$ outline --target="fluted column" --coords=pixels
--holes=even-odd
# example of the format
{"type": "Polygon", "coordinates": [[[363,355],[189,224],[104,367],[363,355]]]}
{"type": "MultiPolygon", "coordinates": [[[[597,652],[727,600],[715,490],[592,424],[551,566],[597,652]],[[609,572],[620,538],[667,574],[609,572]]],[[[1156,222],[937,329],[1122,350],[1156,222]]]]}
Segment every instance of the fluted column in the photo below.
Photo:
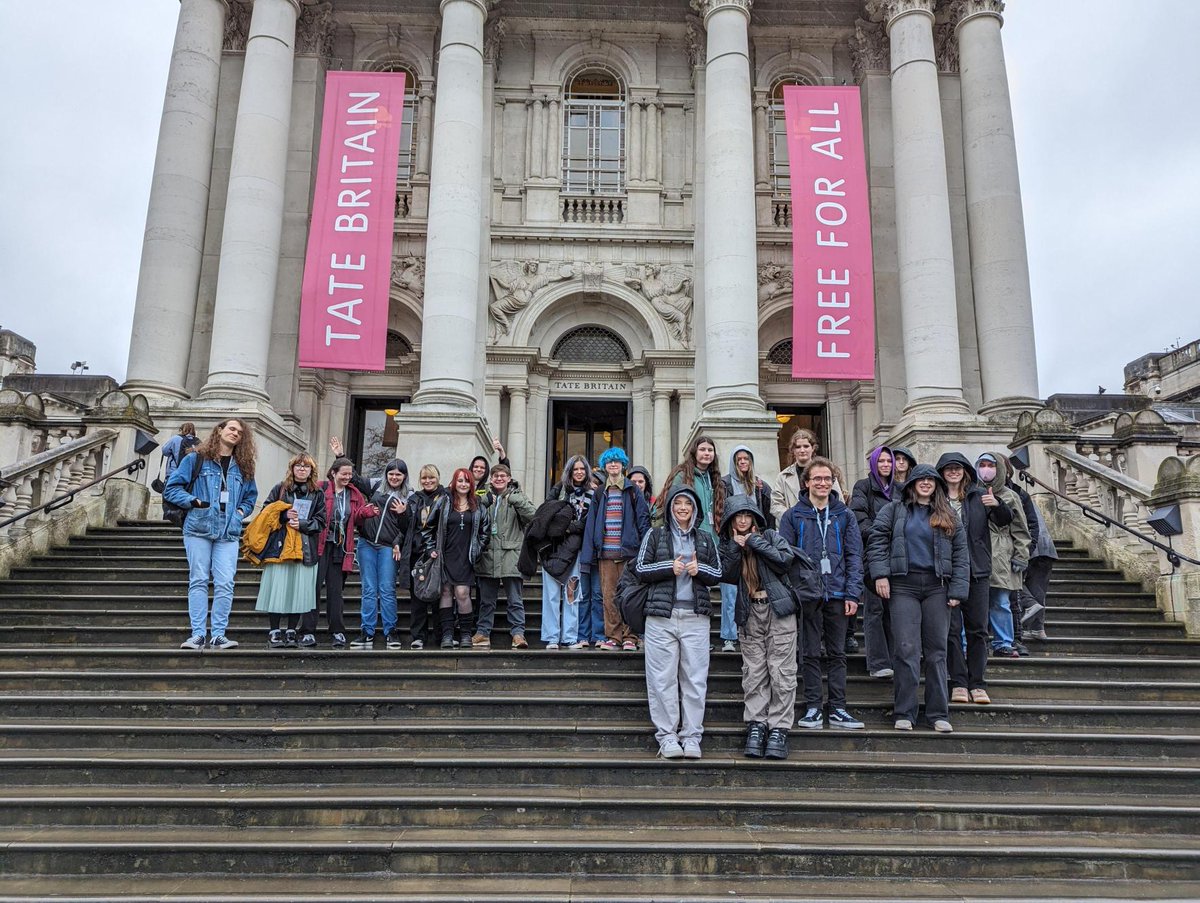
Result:
{"type": "Polygon", "coordinates": [[[1018,412],[1036,406],[1039,392],[1029,271],[1011,103],[1001,32],[1004,3],[1000,0],[960,0],[951,10],[957,18],[963,119],[963,139],[970,252],[984,405],[983,412],[998,411],[1018,412]]]}
{"type": "Polygon", "coordinates": [[[512,466],[515,470],[514,476],[523,482],[531,472],[527,460],[527,416],[529,392],[527,386],[515,386],[510,388],[510,404],[507,443],[506,450],[512,466]]]}
{"type": "Polygon", "coordinates": [[[657,101],[650,101],[646,107],[646,146],[644,174],[647,181],[656,183],[661,182],[661,114],[662,104],[657,101]]]}
{"type": "Polygon", "coordinates": [[[706,388],[702,411],[738,411],[761,414],[765,409],[758,390],[757,253],[754,183],[754,150],[748,36],[751,0],[695,0],[693,5],[702,12],[707,32],[705,115],[704,237],[704,328],[706,388]]]}
{"type": "Polygon", "coordinates": [[[280,250],[291,105],[294,47],[299,0],[255,0],[250,26],[235,129],[214,310],[208,380],[200,395],[269,401],[265,386],[280,250]]]}
{"type": "MultiPolygon", "coordinates": [[[[652,476],[659,481],[664,480],[674,464],[670,440],[671,433],[670,410],[670,390],[656,389],[653,392],[653,421],[652,476]]],[[[651,487],[653,492],[657,492],[657,487],[651,487]]]]}
{"type": "Polygon", "coordinates": [[[754,99],[754,114],[755,134],[758,139],[755,144],[755,184],[757,189],[765,189],[770,187],[769,162],[769,146],[772,138],[768,130],[769,126],[767,113],[770,101],[763,92],[754,99]]]}
{"type": "Polygon", "coordinates": [[[536,98],[533,107],[533,113],[532,132],[533,136],[531,168],[531,177],[540,178],[544,176],[545,141],[545,98],[536,98]]]}
{"type": "Polygon", "coordinates": [[[419,177],[428,177],[430,169],[430,158],[432,139],[433,88],[427,84],[421,84],[418,96],[417,123],[417,148],[415,174],[419,177]]]}
{"type": "Polygon", "coordinates": [[[935,0],[871,0],[867,8],[884,14],[890,42],[891,80],[897,246],[907,389],[906,413],[939,417],[969,413],[963,397],[950,214],[945,153],[933,35],[935,0]]]}
{"type": "Polygon", "coordinates": [[[544,178],[557,180],[561,178],[561,138],[562,116],[560,109],[560,100],[556,97],[551,97],[548,101],[548,109],[546,121],[546,138],[544,152],[543,174],[544,178]]]}
{"type": "Polygon", "coordinates": [[[643,129],[642,100],[632,100],[630,105],[627,143],[628,178],[631,183],[643,181],[643,129]]]}
{"type": "Polygon", "coordinates": [[[183,397],[201,267],[209,196],[224,23],[228,9],[226,0],[182,0],[169,70],[145,229],[125,389],[183,397]]]}
{"type": "Polygon", "coordinates": [[[420,385],[413,402],[476,409],[474,340],[479,313],[480,263],[480,225],[483,214],[482,186],[484,149],[483,68],[483,29],[488,6],[485,0],[441,0],[441,43],[437,76],[438,96],[434,112],[429,213],[427,235],[420,385]]]}

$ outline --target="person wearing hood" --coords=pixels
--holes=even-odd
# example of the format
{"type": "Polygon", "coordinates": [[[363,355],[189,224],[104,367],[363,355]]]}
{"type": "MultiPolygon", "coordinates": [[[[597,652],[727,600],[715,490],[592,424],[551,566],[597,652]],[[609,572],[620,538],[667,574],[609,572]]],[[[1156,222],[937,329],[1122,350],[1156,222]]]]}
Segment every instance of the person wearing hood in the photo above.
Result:
{"type": "Polygon", "coordinates": [[[901,496],[879,512],[868,541],[869,570],[878,595],[888,603],[894,641],[893,660],[894,725],[897,730],[911,731],[917,718],[921,663],[924,659],[925,719],[936,732],[951,733],[946,664],[950,609],[959,605],[969,592],[970,563],[966,531],[947,499],[945,481],[931,465],[918,465],[912,469],[901,496]]]}
{"type": "Polygon", "coordinates": [[[350,644],[354,648],[372,648],[377,630],[381,630],[388,649],[402,649],[402,643],[397,629],[397,573],[404,574],[402,547],[410,526],[408,468],[403,460],[393,459],[385,467],[384,480],[370,498],[370,503],[379,512],[359,522],[357,552],[362,581],[361,634],[350,644]]]}
{"type": "Polygon", "coordinates": [[[1019,496],[1005,485],[1008,477],[1007,467],[995,453],[983,453],[976,459],[975,468],[981,484],[987,486],[1000,502],[1013,513],[1008,525],[990,524],[992,564],[989,585],[989,619],[992,635],[992,650],[996,656],[1004,658],[1020,658],[1019,652],[1014,648],[1015,639],[1010,595],[1023,588],[1025,572],[1028,566],[1031,537],[1019,496]]]}
{"type": "MultiPolygon", "coordinates": [[[[893,453],[887,446],[878,446],[868,454],[868,476],[857,481],[853,486],[850,507],[857,519],[864,545],[879,511],[900,494],[893,482],[893,453]]],[[[863,620],[866,666],[871,677],[878,679],[890,679],[894,673],[891,661],[892,641],[890,627],[882,601],[868,585],[865,589],[863,600],[863,620]]]]}
{"type": "Polygon", "coordinates": [[[901,489],[907,482],[912,469],[916,467],[918,462],[914,454],[905,446],[890,446],[893,460],[893,484],[897,490],[901,489]]]}
{"type": "Polygon", "coordinates": [[[627,561],[635,556],[642,540],[650,528],[649,511],[644,495],[624,474],[630,462],[625,451],[618,447],[611,447],[601,454],[600,465],[605,475],[605,483],[595,491],[588,515],[581,558],[581,572],[593,574],[593,593],[598,572],[604,615],[605,640],[596,644],[601,651],[637,651],[636,637],[623,621],[616,599],[616,587],[627,561]]]}
{"type": "MultiPolygon", "coordinates": [[[[592,639],[593,621],[590,602],[591,596],[591,574],[585,582],[580,571],[582,540],[593,498],[590,464],[584,456],[576,455],[567,460],[560,481],[551,491],[545,504],[556,502],[568,505],[572,516],[561,536],[556,542],[547,542],[539,554],[543,569],[541,637],[546,649],[585,649],[592,639]],[[556,569],[549,562],[556,558],[561,568],[556,569]],[[580,623],[586,607],[587,624],[580,623]]],[[[603,620],[601,615],[598,631],[603,632],[603,620]]]]}
{"type": "Polygon", "coordinates": [[[970,579],[968,595],[957,608],[951,610],[948,643],[948,669],[952,703],[990,704],[985,674],[988,655],[989,582],[992,568],[991,547],[991,525],[1007,526],[1012,518],[1011,510],[999,501],[990,488],[977,485],[977,474],[965,456],[956,451],[941,455],[935,467],[946,483],[948,501],[965,528],[970,556],[970,579]],[[962,642],[965,623],[966,655],[962,642]]]}
{"type": "MultiPolygon", "coordinates": [[[[487,494],[490,488],[489,479],[492,465],[488,458],[482,455],[476,455],[472,460],[468,468],[474,481],[476,494],[481,497],[487,494]]],[[[497,463],[502,464],[510,468],[511,474],[511,463],[506,456],[503,446],[499,440],[493,440],[493,450],[497,452],[497,463]]]]}
{"type": "MultiPolygon", "coordinates": [[[[1021,497],[1031,537],[1029,566],[1026,572],[1021,597],[1022,616],[1018,620],[1020,628],[1014,623],[1014,630],[1019,629],[1025,639],[1044,641],[1049,639],[1044,628],[1044,620],[1049,579],[1055,562],[1059,558],[1055,544],[1041,511],[1028,494],[1017,483],[1011,486],[1021,497]]],[[[1007,461],[1011,473],[1011,462],[1007,461]]]]}
{"type": "Polygon", "coordinates": [[[863,546],[857,519],[833,489],[835,478],[835,466],[825,458],[813,457],[804,471],[802,490],[795,504],[782,518],[779,532],[790,545],[803,551],[819,566],[825,596],[805,603],[803,609],[803,674],[806,713],[797,721],[797,727],[813,730],[823,729],[827,717],[831,728],[860,729],[865,725],[849,713],[846,707],[846,663],[845,640],[848,623],[857,610],[863,590],[863,546]],[[828,700],[827,712],[822,707],[822,640],[826,649],[828,700]]]}
{"type": "Polygon", "coordinates": [[[514,649],[528,649],[525,637],[525,611],[522,597],[523,581],[517,565],[525,529],[536,513],[535,505],[514,485],[508,465],[498,464],[492,467],[490,490],[481,500],[489,513],[490,540],[480,557],[475,569],[480,599],[476,629],[471,641],[471,649],[488,649],[499,594],[502,584],[507,596],[507,616],[514,649]]]}
{"type": "Polygon", "coordinates": [[[796,603],[788,581],[789,566],[794,556],[793,548],[768,524],[767,517],[750,495],[744,493],[728,498],[720,531],[721,588],[732,587],[735,595],[734,617],[741,645],[744,722],[748,725],[743,755],[754,758],[786,759],[788,754],[788,733],[794,717],[797,686],[797,644],[798,630],[796,603]]]}
{"type": "Polygon", "coordinates": [[[656,499],[653,494],[653,481],[650,473],[646,467],[639,465],[630,468],[627,476],[634,485],[643,492],[653,522],[656,499]]]}
{"type": "Polygon", "coordinates": [[[709,665],[710,588],[722,580],[722,567],[717,545],[710,534],[700,528],[700,497],[691,487],[681,486],[670,488],[665,501],[667,524],[648,530],[640,545],[634,563],[638,577],[649,585],[645,609],[646,621],[644,641],[646,676],[650,715],[655,728],[661,756],[665,758],[700,758],[709,665]]]}
{"type": "MultiPolygon", "coordinates": [[[[776,520],[770,512],[770,490],[755,473],[753,453],[746,445],[734,446],[729,458],[728,472],[722,479],[726,504],[735,497],[748,499],[764,517],[765,527],[775,528],[776,520]]],[[[723,643],[722,652],[737,652],[738,625],[735,620],[736,585],[724,582],[720,585],[721,599],[721,611],[720,634],[723,643]]],[[[721,522],[726,522],[723,516],[721,522]]]]}

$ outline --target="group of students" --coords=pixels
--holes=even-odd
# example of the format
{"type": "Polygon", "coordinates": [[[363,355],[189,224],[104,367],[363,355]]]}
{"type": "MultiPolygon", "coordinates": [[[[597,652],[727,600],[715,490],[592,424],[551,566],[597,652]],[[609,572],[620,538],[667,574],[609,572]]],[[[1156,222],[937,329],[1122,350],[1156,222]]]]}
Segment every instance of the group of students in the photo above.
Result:
{"type": "Polygon", "coordinates": [[[489,648],[499,594],[504,591],[513,649],[526,649],[523,580],[542,570],[541,639],[547,649],[644,650],[650,714],[662,757],[700,758],[710,652],[710,620],[717,608],[723,651],[741,651],[747,757],[787,758],[790,729],[862,728],[846,702],[846,655],[861,606],[869,674],[894,681],[894,728],[911,731],[917,721],[920,671],[925,677],[924,719],[935,731],[950,732],[949,702],[989,703],[985,674],[988,655],[1019,656],[1024,637],[1046,639],[1040,619],[1054,549],[1036,507],[1011,481],[1004,456],[947,453],[932,467],[902,448],[876,447],[846,504],[837,465],[817,455],[816,435],[799,429],[790,442],[792,461],[769,487],[755,472],[753,452],[743,445],[731,450],[728,474],[721,474],[714,440],[699,435],[655,496],[651,475],[616,447],[604,451],[595,472],[583,456],[573,456],[541,506],[535,506],[516,484],[498,442],[499,464],[479,456],[443,485],[436,465],[423,465],[414,490],[404,460],[391,460],[376,487],[357,474],[336,439],[330,441],[334,459],[321,482],[312,456],[295,455],[255,516],[254,445],[248,425],[234,418],[221,423],[169,472],[163,500],[188,511],[182,527],[188,557],[191,634],[182,647],[228,649],[238,644],[225,636],[239,551],[264,568],[256,609],[268,615],[271,648],[315,646],[319,604],[323,595],[331,646],[404,648],[397,626],[397,588],[411,594],[410,648],[489,648]],[[342,585],[356,562],[362,576],[362,633],[347,642],[342,585]],[[620,606],[635,582],[644,588],[644,622],[634,632],[620,606]],[[799,677],[803,678],[804,713],[795,719],[799,677]],[[207,583],[214,587],[210,627],[207,583]]]}

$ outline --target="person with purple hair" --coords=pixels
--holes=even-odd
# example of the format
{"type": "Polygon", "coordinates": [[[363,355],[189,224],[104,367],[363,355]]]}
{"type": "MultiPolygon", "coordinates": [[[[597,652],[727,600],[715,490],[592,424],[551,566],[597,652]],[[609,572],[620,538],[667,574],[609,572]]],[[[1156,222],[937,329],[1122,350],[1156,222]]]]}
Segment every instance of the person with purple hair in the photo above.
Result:
{"type": "MultiPolygon", "coordinates": [[[[890,448],[878,445],[868,455],[869,475],[855,482],[849,507],[855,515],[865,544],[878,513],[899,494],[893,492],[893,468],[894,456],[890,448]]],[[[884,602],[868,585],[864,596],[863,617],[864,640],[867,672],[876,679],[890,679],[894,674],[892,656],[893,645],[890,624],[884,608],[884,602]]]]}

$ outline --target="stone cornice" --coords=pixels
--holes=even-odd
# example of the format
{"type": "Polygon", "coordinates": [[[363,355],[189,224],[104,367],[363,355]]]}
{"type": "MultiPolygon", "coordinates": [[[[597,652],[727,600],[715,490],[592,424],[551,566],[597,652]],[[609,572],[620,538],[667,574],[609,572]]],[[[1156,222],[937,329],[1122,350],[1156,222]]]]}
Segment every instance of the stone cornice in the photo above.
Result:
{"type": "Polygon", "coordinates": [[[947,8],[948,20],[956,29],[961,27],[965,22],[973,18],[984,16],[990,16],[997,19],[1003,24],[1003,12],[1005,8],[1005,0],[954,0],[947,8]]]}
{"type": "Polygon", "coordinates": [[[744,13],[747,19],[750,20],[753,0],[690,0],[690,8],[703,18],[706,25],[710,16],[719,10],[728,9],[734,9],[744,13]]]}

